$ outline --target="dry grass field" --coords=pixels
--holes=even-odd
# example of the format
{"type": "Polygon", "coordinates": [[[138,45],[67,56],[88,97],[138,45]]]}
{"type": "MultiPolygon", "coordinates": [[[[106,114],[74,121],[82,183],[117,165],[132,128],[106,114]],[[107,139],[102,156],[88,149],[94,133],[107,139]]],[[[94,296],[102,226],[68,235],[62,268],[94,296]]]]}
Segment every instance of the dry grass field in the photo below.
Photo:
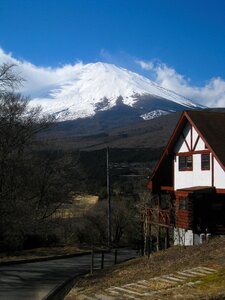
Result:
{"type": "Polygon", "coordinates": [[[95,195],[83,194],[76,194],[71,196],[71,202],[69,203],[61,204],[63,205],[59,208],[57,210],[52,217],[53,218],[64,219],[77,217],[81,217],[94,205],[98,202],[99,197],[95,195]]]}

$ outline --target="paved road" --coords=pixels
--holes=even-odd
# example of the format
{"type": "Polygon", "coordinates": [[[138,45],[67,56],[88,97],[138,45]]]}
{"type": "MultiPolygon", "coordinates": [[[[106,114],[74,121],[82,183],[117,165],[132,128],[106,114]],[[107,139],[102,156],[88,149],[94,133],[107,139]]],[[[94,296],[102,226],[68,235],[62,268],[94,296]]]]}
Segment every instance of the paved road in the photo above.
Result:
{"type": "MultiPolygon", "coordinates": [[[[90,270],[90,265],[91,257],[89,253],[87,255],[70,258],[47,261],[6,266],[0,267],[0,300],[38,300],[42,299],[55,288],[71,277],[90,270]]],[[[118,262],[121,262],[136,255],[134,250],[120,249],[118,252],[118,262]]],[[[105,254],[105,267],[114,264],[114,253],[105,254]]],[[[95,269],[100,268],[100,254],[95,254],[95,262],[94,267],[95,269]]]]}

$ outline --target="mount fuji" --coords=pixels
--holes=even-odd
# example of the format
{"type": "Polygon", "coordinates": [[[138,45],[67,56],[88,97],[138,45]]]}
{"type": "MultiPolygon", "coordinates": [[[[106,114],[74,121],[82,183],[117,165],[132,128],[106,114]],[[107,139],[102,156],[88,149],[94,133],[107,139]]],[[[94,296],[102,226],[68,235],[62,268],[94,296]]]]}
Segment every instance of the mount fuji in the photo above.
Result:
{"type": "Polygon", "coordinates": [[[123,68],[110,64],[98,62],[99,63],[82,64],[74,70],[74,72],[68,81],[59,84],[53,88],[51,86],[45,90],[45,93],[37,96],[30,101],[30,105],[41,105],[44,113],[48,113],[54,116],[57,121],[64,121],[95,117],[107,118],[112,115],[115,117],[119,114],[121,118],[129,118],[130,121],[134,119],[142,119],[147,120],[173,112],[188,109],[202,109],[204,107],[174,92],[161,87],[149,79],[123,68]]]}

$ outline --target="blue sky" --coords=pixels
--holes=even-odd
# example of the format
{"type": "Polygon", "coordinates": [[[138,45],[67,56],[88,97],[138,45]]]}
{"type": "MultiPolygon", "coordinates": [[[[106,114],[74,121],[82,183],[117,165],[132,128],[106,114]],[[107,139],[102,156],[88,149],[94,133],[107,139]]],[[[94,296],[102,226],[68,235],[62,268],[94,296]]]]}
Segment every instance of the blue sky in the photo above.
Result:
{"type": "Polygon", "coordinates": [[[155,79],[158,75],[143,63],[154,63],[154,67],[159,64],[163,65],[172,70],[184,80],[186,85],[192,85],[196,88],[202,87],[215,78],[225,79],[225,0],[219,0],[35,0],[0,0],[0,47],[6,53],[12,52],[12,56],[19,60],[25,60],[37,66],[48,67],[58,67],[67,64],[72,64],[80,60],[85,63],[99,61],[114,63],[155,79]]]}

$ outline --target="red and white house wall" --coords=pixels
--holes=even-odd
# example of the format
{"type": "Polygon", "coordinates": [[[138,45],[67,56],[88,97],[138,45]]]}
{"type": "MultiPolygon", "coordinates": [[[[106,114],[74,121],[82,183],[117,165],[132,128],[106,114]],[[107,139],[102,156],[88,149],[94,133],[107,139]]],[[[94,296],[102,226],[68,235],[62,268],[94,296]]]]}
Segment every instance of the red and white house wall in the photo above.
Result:
{"type": "Polygon", "coordinates": [[[225,233],[225,168],[224,164],[225,158],[225,153],[221,150],[225,149],[225,113],[201,111],[190,111],[183,113],[152,175],[148,185],[154,194],[158,194],[159,198],[169,193],[175,204],[174,243],[179,244],[191,245],[199,243],[199,238],[201,233],[210,232],[213,234],[225,233]]]}

